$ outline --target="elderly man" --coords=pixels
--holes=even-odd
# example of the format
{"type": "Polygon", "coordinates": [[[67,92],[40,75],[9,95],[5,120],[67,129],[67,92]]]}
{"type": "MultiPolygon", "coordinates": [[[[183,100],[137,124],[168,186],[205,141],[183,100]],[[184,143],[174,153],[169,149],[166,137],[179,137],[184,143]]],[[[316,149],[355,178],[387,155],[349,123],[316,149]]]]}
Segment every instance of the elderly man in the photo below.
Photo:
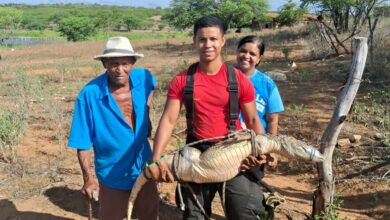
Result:
{"type": "MultiPolygon", "coordinates": [[[[99,193],[99,202],[100,206],[99,219],[103,220],[107,219],[111,220],[122,219],[126,217],[127,205],[130,192],[137,177],[146,161],[151,158],[152,152],[147,139],[149,129],[148,104],[156,84],[156,79],[148,70],[141,68],[133,68],[137,60],[143,57],[143,54],[135,53],[129,40],[124,37],[111,37],[106,43],[103,54],[93,58],[102,62],[106,72],[89,82],[81,91],[76,99],[73,119],[68,146],[77,149],[77,155],[82,170],[84,183],[81,192],[91,199],[94,191],[99,193]],[[92,148],[94,152],[95,173],[98,181],[95,180],[91,166],[91,152],[92,148]]],[[[158,193],[155,181],[150,181],[142,190],[142,194],[136,202],[135,209],[139,219],[151,220],[158,219],[158,193]]]]}

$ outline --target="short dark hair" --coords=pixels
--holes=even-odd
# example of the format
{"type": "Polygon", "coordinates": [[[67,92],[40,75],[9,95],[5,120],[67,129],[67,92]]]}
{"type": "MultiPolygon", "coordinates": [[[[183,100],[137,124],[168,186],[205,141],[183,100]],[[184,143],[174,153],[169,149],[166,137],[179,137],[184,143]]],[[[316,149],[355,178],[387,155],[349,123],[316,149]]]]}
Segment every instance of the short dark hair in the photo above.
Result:
{"type": "Polygon", "coordinates": [[[250,35],[243,37],[239,42],[237,48],[238,49],[243,45],[247,43],[255,43],[258,48],[260,52],[260,56],[262,56],[264,54],[265,50],[265,45],[263,40],[259,37],[255,35],[250,35]]]}
{"type": "Polygon", "coordinates": [[[193,35],[196,36],[199,29],[209,27],[218,27],[223,35],[225,34],[226,30],[227,29],[225,24],[220,18],[213,16],[203,16],[194,23],[193,35]]]}

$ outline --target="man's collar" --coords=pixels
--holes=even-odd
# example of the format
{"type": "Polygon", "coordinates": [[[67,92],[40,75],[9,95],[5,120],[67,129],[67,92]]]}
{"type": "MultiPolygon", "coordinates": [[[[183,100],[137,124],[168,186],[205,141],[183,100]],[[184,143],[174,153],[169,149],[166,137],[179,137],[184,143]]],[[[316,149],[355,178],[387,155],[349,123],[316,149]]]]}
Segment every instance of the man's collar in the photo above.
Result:
{"type": "MultiPolygon", "coordinates": [[[[140,78],[141,77],[137,75],[139,74],[134,74],[136,71],[135,72],[136,68],[132,68],[132,69],[130,73],[130,85],[132,89],[137,88],[138,84],[141,82],[140,78]]],[[[143,72],[142,74],[144,74],[143,72]]]]}
{"type": "Polygon", "coordinates": [[[109,93],[108,82],[108,76],[106,71],[105,75],[104,73],[102,77],[101,90],[100,99],[102,99],[108,96],[110,92],[109,93]]]}

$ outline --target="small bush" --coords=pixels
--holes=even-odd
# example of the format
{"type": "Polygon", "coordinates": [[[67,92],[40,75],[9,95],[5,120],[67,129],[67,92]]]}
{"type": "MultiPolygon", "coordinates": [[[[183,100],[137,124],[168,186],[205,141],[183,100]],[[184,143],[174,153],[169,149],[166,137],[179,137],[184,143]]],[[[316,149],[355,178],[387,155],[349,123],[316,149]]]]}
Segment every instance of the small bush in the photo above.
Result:
{"type": "Polygon", "coordinates": [[[390,92],[382,90],[377,90],[375,91],[371,91],[361,98],[356,99],[352,108],[352,121],[356,123],[362,124],[366,127],[370,127],[373,128],[383,136],[382,144],[385,146],[389,146],[390,132],[390,110],[389,112],[390,104],[390,92]]]}
{"type": "Polygon", "coordinates": [[[368,55],[365,75],[368,79],[372,81],[377,83],[381,83],[385,85],[390,82],[390,46],[389,33],[378,33],[375,38],[372,50],[368,55]]]}
{"type": "Polygon", "coordinates": [[[16,159],[16,151],[15,146],[18,142],[20,138],[24,133],[26,128],[27,123],[24,115],[18,112],[6,111],[0,115],[0,159],[1,159],[7,162],[14,162],[16,159]]]}
{"type": "Polygon", "coordinates": [[[298,7],[298,5],[291,0],[290,0],[285,4],[283,5],[281,11],[280,9],[280,14],[276,19],[278,23],[282,26],[292,26],[297,23],[298,23],[298,21],[302,19],[303,15],[308,12],[307,8],[302,8],[298,7]]]}
{"type": "Polygon", "coordinates": [[[69,18],[64,18],[58,25],[58,30],[61,34],[61,35],[66,37],[68,41],[73,41],[73,42],[85,40],[90,36],[96,33],[97,29],[97,28],[92,20],[82,17],[67,17],[69,18]]]}
{"type": "Polygon", "coordinates": [[[333,195],[332,202],[327,204],[326,205],[327,212],[321,212],[321,214],[317,216],[317,214],[314,218],[314,220],[348,220],[350,219],[346,217],[342,218],[340,217],[338,211],[337,213],[337,209],[341,207],[343,205],[343,201],[340,197],[340,194],[336,192],[333,195]]]}
{"type": "Polygon", "coordinates": [[[307,41],[305,42],[305,46],[308,51],[309,51],[310,57],[312,60],[322,59],[326,58],[328,55],[332,53],[332,49],[329,43],[328,42],[321,33],[319,29],[315,23],[310,23],[307,27],[306,29],[308,34],[307,37],[307,41]]]}
{"type": "Polygon", "coordinates": [[[159,31],[163,30],[166,26],[166,24],[164,24],[160,23],[162,24],[158,24],[158,29],[159,31]]]}

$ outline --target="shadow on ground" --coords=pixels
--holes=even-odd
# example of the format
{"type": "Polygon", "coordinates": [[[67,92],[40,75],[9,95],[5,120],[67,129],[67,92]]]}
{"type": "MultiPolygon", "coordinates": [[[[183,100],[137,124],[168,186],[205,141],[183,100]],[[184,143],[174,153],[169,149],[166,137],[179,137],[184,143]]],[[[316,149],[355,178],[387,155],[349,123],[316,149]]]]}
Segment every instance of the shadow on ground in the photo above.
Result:
{"type": "Polygon", "coordinates": [[[358,195],[345,196],[341,196],[343,203],[342,207],[352,212],[353,209],[355,213],[360,213],[364,210],[371,210],[366,214],[377,219],[388,219],[390,215],[390,206],[389,208],[390,200],[390,192],[386,190],[384,191],[379,191],[372,193],[365,193],[358,195]]]}
{"type": "MultiPolygon", "coordinates": [[[[69,212],[75,213],[79,215],[87,217],[88,215],[88,200],[83,196],[79,190],[70,189],[66,186],[62,186],[60,187],[54,187],[49,189],[44,192],[44,195],[54,204],[60,208],[69,212]]],[[[93,217],[98,218],[98,207],[99,207],[98,203],[94,202],[92,207],[93,213],[93,217]]]]}
{"type": "Polygon", "coordinates": [[[71,220],[71,218],[68,218],[56,216],[49,214],[32,212],[28,211],[26,212],[17,210],[15,204],[11,201],[6,199],[2,199],[1,201],[0,199],[0,208],[1,212],[0,219],[3,220],[17,220],[24,219],[55,220],[71,220]]]}
{"type": "MultiPolygon", "coordinates": [[[[60,208],[69,212],[75,213],[81,216],[88,217],[88,202],[79,190],[75,190],[71,189],[65,186],[60,187],[54,187],[49,189],[44,192],[44,195],[54,204],[60,208]]],[[[160,220],[178,220],[182,219],[182,213],[176,206],[160,201],[160,220]]],[[[93,217],[96,218],[98,217],[98,213],[99,205],[95,202],[93,205],[93,217]]],[[[213,215],[213,219],[223,219],[223,216],[213,215]]],[[[30,218],[33,219],[46,219],[42,217],[43,218],[30,218]]],[[[54,217],[52,218],[46,218],[49,219],[57,219],[54,217]]],[[[68,219],[66,218],[57,218],[60,219],[68,219]]]]}

